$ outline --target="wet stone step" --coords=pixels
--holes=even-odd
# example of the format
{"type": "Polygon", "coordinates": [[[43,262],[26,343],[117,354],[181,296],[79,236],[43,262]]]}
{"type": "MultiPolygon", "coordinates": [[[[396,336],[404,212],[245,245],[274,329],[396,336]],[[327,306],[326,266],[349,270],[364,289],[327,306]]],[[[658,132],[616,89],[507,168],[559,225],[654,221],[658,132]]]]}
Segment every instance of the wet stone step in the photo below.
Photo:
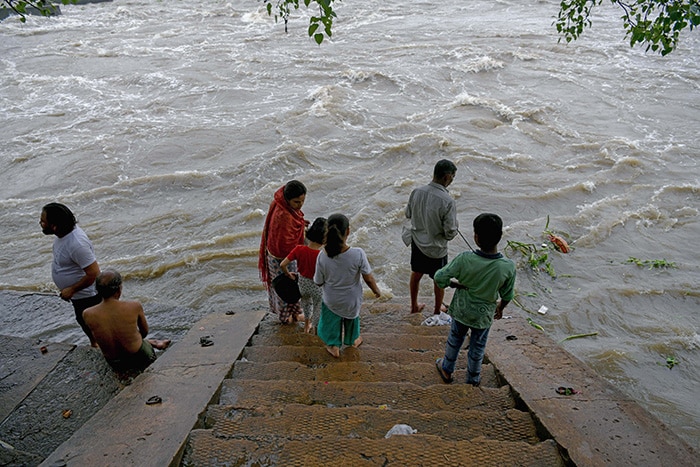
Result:
{"type": "MultiPolygon", "coordinates": [[[[386,382],[410,382],[422,386],[438,384],[442,382],[433,362],[400,364],[394,363],[373,362],[335,361],[327,364],[307,365],[295,362],[283,361],[267,363],[258,363],[239,360],[235,362],[231,378],[238,379],[308,381],[318,381],[322,382],[337,381],[386,382]]],[[[482,365],[482,377],[481,386],[488,387],[495,387],[499,385],[493,369],[490,365],[482,365]]],[[[466,381],[465,370],[455,370],[454,377],[456,382],[466,381]]]]}
{"type": "Polygon", "coordinates": [[[392,410],[381,408],[359,407],[341,407],[331,408],[316,405],[286,404],[286,405],[254,410],[243,410],[221,405],[210,406],[207,411],[205,425],[218,438],[245,438],[260,436],[283,435],[300,440],[332,436],[358,438],[382,439],[395,424],[405,424],[423,434],[429,434],[452,440],[470,440],[478,437],[506,441],[523,441],[533,444],[539,442],[534,423],[529,413],[513,409],[505,412],[491,412],[476,410],[458,410],[423,413],[413,410],[392,410]]]}
{"type": "Polygon", "coordinates": [[[193,430],[190,435],[185,451],[183,465],[201,466],[244,465],[315,466],[335,465],[352,466],[442,466],[451,467],[463,465],[496,466],[540,466],[555,467],[564,465],[553,441],[549,440],[532,445],[526,442],[497,441],[480,438],[467,441],[453,441],[434,436],[417,434],[392,436],[387,439],[371,439],[340,437],[324,437],[319,439],[289,440],[283,436],[253,437],[246,439],[229,439],[216,437],[210,430],[193,430]]]}
{"type": "Polygon", "coordinates": [[[253,409],[284,404],[294,404],[317,405],[324,407],[364,406],[397,410],[414,410],[419,412],[430,413],[437,411],[474,410],[497,411],[503,412],[515,408],[516,404],[509,387],[492,388],[482,387],[477,388],[464,384],[439,384],[423,387],[413,383],[369,382],[325,382],[273,380],[269,381],[228,379],[223,382],[220,397],[220,404],[242,409],[253,409]]]}
{"type": "MultiPolygon", "coordinates": [[[[450,326],[430,326],[414,325],[404,322],[392,322],[386,323],[375,320],[367,319],[363,321],[361,317],[361,333],[394,334],[402,335],[403,334],[447,336],[450,330],[450,326]]],[[[258,335],[266,335],[280,333],[290,334],[295,333],[303,333],[303,323],[298,323],[291,325],[287,325],[275,322],[269,323],[261,324],[257,331],[258,335]]]]}
{"type": "MultiPolygon", "coordinates": [[[[428,335],[394,334],[362,332],[363,344],[393,350],[444,350],[447,338],[447,334],[443,335],[428,335]]],[[[318,336],[301,332],[278,332],[280,333],[260,334],[254,335],[251,339],[252,346],[275,346],[286,345],[309,346],[326,346],[318,336]]]]}
{"type": "Polygon", "coordinates": [[[281,361],[287,361],[310,365],[327,364],[337,362],[365,362],[369,363],[378,362],[403,364],[433,362],[444,354],[444,350],[388,350],[383,347],[377,347],[364,344],[357,349],[351,347],[343,349],[340,358],[336,359],[327,352],[324,347],[316,346],[256,346],[246,347],[242,354],[242,359],[257,363],[267,363],[281,361]]]}

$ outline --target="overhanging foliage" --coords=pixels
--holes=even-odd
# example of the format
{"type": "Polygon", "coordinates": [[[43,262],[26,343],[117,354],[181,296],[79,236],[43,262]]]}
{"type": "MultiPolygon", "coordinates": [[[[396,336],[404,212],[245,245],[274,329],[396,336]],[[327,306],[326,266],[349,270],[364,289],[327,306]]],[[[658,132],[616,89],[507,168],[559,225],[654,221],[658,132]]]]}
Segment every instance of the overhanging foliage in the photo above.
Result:
{"type": "MultiPolygon", "coordinates": [[[[49,16],[55,14],[58,10],[53,1],[49,0],[0,0],[0,9],[10,10],[18,15],[21,22],[25,22],[26,20],[25,15],[30,13],[31,9],[44,16],[49,16]]],[[[76,2],[76,0],[60,0],[60,3],[65,5],[76,2]]]]}
{"type": "MultiPolygon", "coordinates": [[[[622,9],[623,13],[621,17],[631,48],[638,44],[647,46],[646,51],[650,49],[663,55],[667,55],[677,47],[681,31],[687,28],[691,31],[700,24],[700,9],[699,0],[633,0],[629,1],[611,0],[613,4],[622,9]]],[[[578,39],[585,29],[593,24],[590,17],[594,8],[602,4],[604,0],[562,0],[560,4],[560,11],[554,23],[557,30],[567,42],[578,39]]]]}
{"type": "MultiPolygon", "coordinates": [[[[330,38],[332,34],[333,19],[337,17],[336,13],[333,10],[332,5],[335,0],[302,0],[305,6],[308,7],[313,3],[318,7],[319,12],[318,16],[312,16],[309,21],[308,35],[314,39],[316,43],[320,45],[326,37],[330,38]]],[[[287,32],[287,27],[288,19],[292,9],[297,10],[300,6],[300,0],[263,0],[269,15],[273,15],[273,8],[275,20],[283,19],[285,24],[285,32],[287,32]]]]}

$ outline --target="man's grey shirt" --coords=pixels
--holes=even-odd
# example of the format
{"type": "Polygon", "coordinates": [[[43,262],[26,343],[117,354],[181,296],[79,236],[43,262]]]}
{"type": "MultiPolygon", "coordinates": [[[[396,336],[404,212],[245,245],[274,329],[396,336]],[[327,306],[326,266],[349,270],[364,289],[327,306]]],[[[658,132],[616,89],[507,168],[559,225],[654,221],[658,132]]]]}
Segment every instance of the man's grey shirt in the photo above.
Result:
{"type": "Polygon", "coordinates": [[[441,258],[447,255],[447,243],[458,234],[458,226],[456,204],[445,187],[435,182],[430,182],[429,184],[415,189],[411,192],[405,212],[406,217],[411,219],[411,234],[413,243],[427,256],[431,258],[441,258]]]}

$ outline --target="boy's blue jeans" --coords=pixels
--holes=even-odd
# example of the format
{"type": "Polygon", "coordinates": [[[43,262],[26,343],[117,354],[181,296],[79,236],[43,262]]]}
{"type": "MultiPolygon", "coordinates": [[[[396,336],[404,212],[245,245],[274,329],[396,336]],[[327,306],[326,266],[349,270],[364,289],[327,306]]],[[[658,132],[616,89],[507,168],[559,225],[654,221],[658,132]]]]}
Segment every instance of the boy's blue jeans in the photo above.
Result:
{"type": "Polygon", "coordinates": [[[468,353],[468,361],[466,383],[477,386],[480,382],[481,367],[485,351],[488,336],[490,328],[482,329],[476,329],[463,324],[453,319],[446,346],[445,354],[443,362],[443,370],[451,375],[454,371],[457,358],[461,348],[465,340],[467,334],[471,329],[468,353]]]}

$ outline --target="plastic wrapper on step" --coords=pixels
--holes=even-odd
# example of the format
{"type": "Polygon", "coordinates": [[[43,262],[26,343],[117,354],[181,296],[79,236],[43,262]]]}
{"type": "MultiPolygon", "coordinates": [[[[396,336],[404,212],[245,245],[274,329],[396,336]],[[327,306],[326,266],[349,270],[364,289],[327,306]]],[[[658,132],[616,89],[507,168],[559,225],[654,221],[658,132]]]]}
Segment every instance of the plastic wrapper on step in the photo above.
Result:
{"type": "Polygon", "coordinates": [[[422,325],[429,326],[448,325],[452,323],[452,318],[448,314],[441,311],[439,315],[433,315],[425,319],[421,324],[422,325]]]}
{"type": "Polygon", "coordinates": [[[386,433],[385,438],[389,438],[394,435],[408,435],[417,433],[417,429],[413,429],[411,426],[404,424],[396,424],[386,433]]]}

